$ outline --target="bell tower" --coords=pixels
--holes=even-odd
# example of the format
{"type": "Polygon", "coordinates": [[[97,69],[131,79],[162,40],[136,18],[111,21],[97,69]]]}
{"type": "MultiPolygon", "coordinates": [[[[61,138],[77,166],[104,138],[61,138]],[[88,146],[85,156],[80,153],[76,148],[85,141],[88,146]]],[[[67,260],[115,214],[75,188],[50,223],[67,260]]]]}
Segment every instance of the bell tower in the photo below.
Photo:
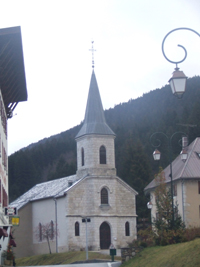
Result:
{"type": "Polygon", "coordinates": [[[86,109],[84,121],[82,127],[76,137],[77,147],[77,173],[78,179],[86,175],[109,176],[116,176],[115,161],[115,151],[114,144],[115,134],[110,128],[107,124],[105,119],[104,112],[99,91],[97,83],[95,74],[93,68],[91,79],[86,109]]]}

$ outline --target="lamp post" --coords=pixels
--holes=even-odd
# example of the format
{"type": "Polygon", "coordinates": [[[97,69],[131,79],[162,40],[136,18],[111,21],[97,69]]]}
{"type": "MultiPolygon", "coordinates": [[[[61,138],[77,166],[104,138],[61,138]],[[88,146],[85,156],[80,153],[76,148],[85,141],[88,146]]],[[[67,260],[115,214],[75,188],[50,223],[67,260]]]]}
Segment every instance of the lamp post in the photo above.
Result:
{"type": "Polygon", "coordinates": [[[166,55],[164,51],[164,43],[169,34],[170,34],[175,31],[180,30],[188,30],[193,32],[199,36],[200,38],[200,34],[194,30],[189,28],[181,27],[183,28],[177,28],[170,31],[164,38],[162,42],[162,52],[165,58],[171,63],[176,64],[176,66],[175,71],[174,71],[172,76],[169,81],[172,91],[173,94],[179,98],[181,98],[186,89],[186,82],[187,78],[183,72],[184,71],[179,71],[178,64],[179,63],[181,63],[186,59],[187,55],[187,51],[184,46],[178,44],[178,46],[182,48],[183,49],[185,54],[183,59],[179,61],[173,61],[169,59],[166,55]]]}
{"type": "MultiPolygon", "coordinates": [[[[183,132],[176,132],[169,137],[169,136],[162,132],[156,132],[151,135],[150,140],[151,144],[156,148],[154,152],[153,151],[153,156],[154,160],[160,160],[161,154],[159,150],[157,148],[161,145],[161,141],[159,139],[155,139],[157,143],[153,142],[153,139],[158,135],[162,135],[167,139],[168,143],[168,157],[170,168],[170,174],[171,192],[171,198],[172,216],[172,227],[173,229],[174,221],[174,209],[173,190],[173,182],[172,163],[172,140],[174,136],[178,134],[186,137],[187,135],[183,132]]],[[[184,162],[187,158],[187,150],[183,146],[181,153],[181,158],[184,162]]]]}

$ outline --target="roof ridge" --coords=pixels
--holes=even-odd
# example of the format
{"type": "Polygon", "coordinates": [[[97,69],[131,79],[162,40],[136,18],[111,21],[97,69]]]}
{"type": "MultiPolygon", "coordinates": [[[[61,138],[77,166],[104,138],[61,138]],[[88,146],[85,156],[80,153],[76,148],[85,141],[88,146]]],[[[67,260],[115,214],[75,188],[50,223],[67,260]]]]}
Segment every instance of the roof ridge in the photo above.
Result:
{"type": "Polygon", "coordinates": [[[188,149],[191,145],[191,149],[185,163],[183,168],[182,169],[181,174],[180,172],[180,176],[181,178],[186,168],[192,154],[192,153],[197,141],[198,141],[198,138],[196,138],[188,147],[188,149]]]}

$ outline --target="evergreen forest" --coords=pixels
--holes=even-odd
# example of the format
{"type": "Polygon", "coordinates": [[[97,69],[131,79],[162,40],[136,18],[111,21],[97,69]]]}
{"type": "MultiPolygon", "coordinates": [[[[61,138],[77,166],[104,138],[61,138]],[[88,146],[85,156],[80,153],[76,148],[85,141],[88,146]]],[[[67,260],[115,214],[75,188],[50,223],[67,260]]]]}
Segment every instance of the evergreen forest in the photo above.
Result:
{"type": "MultiPolygon", "coordinates": [[[[183,98],[179,99],[172,95],[169,85],[151,91],[136,99],[131,99],[127,102],[118,104],[114,107],[104,111],[107,123],[116,134],[115,145],[115,150],[117,175],[126,182],[138,192],[137,201],[137,213],[140,220],[149,216],[149,212],[146,205],[149,200],[148,196],[144,196],[144,188],[154,177],[160,166],[164,168],[169,164],[167,140],[163,139],[159,148],[162,154],[162,159],[158,162],[154,161],[152,155],[154,148],[150,141],[151,135],[155,132],[163,132],[170,137],[175,132],[179,131],[187,133],[190,144],[195,138],[200,136],[200,77],[196,76],[187,80],[187,88],[183,98]]],[[[81,124],[66,131],[42,140],[18,151],[9,156],[9,197],[11,202],[38,183],[71,175],[76,173],[76,146],[75,137],[81,126],[81,124]]],[[[181,149],[178,140],[173,140],[172,145],[174,158],[180,153],[181,149]]]]}

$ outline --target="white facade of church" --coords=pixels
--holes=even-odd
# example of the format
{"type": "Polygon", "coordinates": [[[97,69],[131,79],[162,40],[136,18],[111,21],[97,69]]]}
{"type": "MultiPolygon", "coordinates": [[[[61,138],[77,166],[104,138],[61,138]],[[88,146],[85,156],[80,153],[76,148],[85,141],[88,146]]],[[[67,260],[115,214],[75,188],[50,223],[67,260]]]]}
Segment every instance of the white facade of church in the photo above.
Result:
{"type": "Polygon", "coordinates": [[[110,129],[105,120],[104,113],[94,71],[93,70],[89,91],[84,122],[82,127],[76,137],[77,145],[77,173],[71,176],[39,184],[35,186],[10,205],[17,207],[20,218],[20,226],[16,227],[15,232],[15,240],[17,244],[15,251],[16,257],[20,257],[38,254],[48,253],[49,250],[47,242],[38,233],[45,224],[50,223],[52,228],[50,239],[50,243],[52,252],[62,252],[70,250],[80,250],[86,248],[86,222],[82,222],[84,218],[88,218],[87,227],[87,232],[88,248],[91,250],[108,249],[112,243],[116,248],[127,246],[127,243],[137,238],[136,219],[136,198],[137,192],[116,175],[114,142],[115,136],[114,132],[110,129]],[[58,230],[58,235],[54,234],[56,226],[58,230]]]}

